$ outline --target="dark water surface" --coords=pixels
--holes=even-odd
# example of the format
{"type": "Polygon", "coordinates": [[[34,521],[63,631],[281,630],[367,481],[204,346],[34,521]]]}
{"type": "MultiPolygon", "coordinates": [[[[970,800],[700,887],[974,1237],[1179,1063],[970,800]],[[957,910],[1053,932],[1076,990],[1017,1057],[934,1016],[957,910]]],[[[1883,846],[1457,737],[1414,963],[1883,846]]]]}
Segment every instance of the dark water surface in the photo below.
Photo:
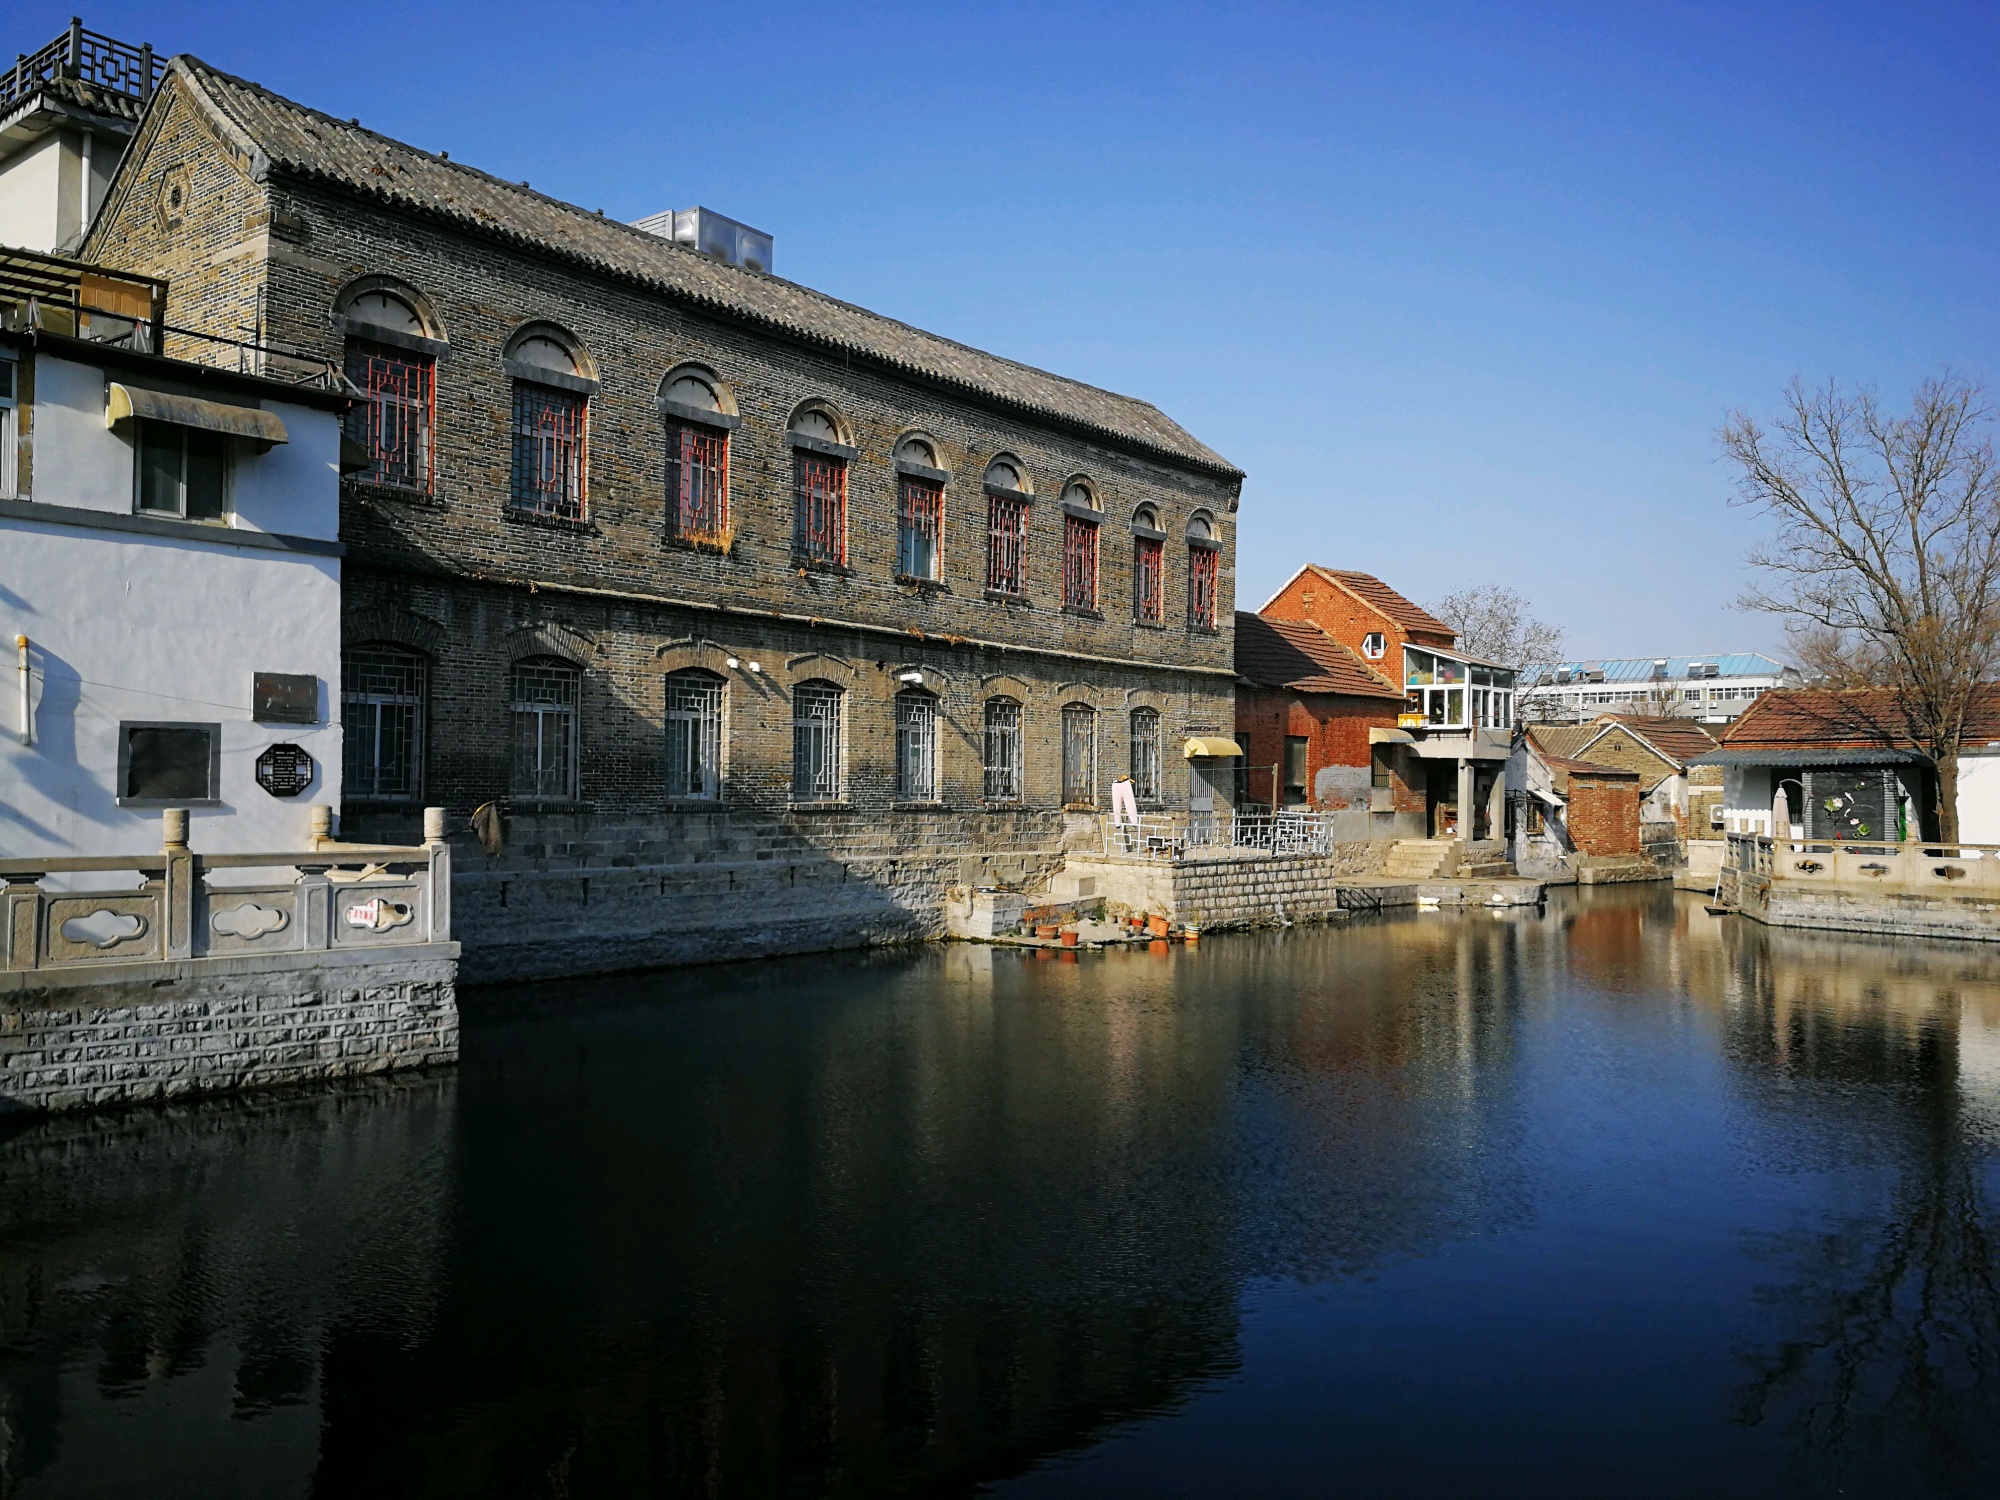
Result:
{"type": "Polygon", "coordinates": [[[37,1125],[0,1136],[0,1494],[9,1497],[860,1495],[1988,1495],[2000,1490],[2000,952],[1764,931],[1653,886],[1552,901],[1546,914],[1428,913],[1070,961],[964,946],[777,962],[468,996],[464,1065],[455,1074],[37,1125]]]}

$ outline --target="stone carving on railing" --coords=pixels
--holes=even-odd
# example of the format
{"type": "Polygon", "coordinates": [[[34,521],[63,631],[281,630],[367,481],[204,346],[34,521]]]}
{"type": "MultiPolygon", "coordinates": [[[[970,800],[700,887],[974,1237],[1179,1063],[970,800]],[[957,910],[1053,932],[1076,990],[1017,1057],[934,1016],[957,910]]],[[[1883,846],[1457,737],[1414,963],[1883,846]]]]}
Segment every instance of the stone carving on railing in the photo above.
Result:
{"type": "Polygon", "coordinates": [[[443,809],[425,811],[425,843],[414,847],[343,845],[321,835],[325,820],[316,820],[313,849],[276,853],[200,854],[188,848],[186,810],[164,811],[162,849],[146,856],[0,859],[0,968],[18,971],[155,961],[414,945],[449,941],[451,852],[443,837],[443,809]],[[47,890],[40,883],[49,876],[75,876],[122,875],[125,889],[104,892],[47,890]],[[255,883],[228,883],[247,872],[255,883]]]}

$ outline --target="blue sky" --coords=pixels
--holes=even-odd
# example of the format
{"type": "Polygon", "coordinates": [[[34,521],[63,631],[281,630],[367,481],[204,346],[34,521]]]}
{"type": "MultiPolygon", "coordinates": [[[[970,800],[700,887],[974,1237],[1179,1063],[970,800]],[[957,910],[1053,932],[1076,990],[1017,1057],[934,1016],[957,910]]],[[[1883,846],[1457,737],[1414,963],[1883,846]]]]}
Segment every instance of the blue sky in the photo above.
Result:
{"type": "MultiPolygon", "coordinates": [[[[1755,523],[1732,508],[1712,435],[1730,407],[1767,411],[1792,374],[1873,382],[1894,397],[1940,365],[1988,378],[1995,326],[2000,7],[1620,5],[1037,7],[380,5],[97,5],[90,27],[204,59],[333,113],[625,219],[700,202],[774,233],[779,274],[1004,355],[1151,400],[1248,472],[1240,519],[1239,602],[1253,608],[1303,560],[1369,569],[1420,599],[1472,582],[1515,585],[1587,655],[1701,652],[1779,644],[1775,623],[1733,609],[1755,523]]],[[[27,51],[66,25],[71,6],[15,1],[4,46],[27,51]]]]}

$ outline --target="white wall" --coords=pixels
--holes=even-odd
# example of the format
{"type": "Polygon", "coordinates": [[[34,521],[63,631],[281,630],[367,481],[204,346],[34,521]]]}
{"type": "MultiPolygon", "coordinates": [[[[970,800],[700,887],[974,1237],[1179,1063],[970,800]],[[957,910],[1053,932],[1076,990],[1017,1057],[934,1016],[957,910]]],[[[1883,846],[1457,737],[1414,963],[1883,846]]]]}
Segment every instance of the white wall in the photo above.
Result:
{"type": "Polygon", "coordinates": [[[18,155],[0,164],[0,245],[43,251],[54,251],[60,236],[58,215],[61,201],[62,151],[60,134],[51,131],[18,155]]]}
{"type": "Polygon", "coordinates": [[[191,721],[221,725],[220,805],[192,810],[191,845],[202,852],[302,848],[312,802],[339,804],[339,560],[0,519],[0,636],[7,647],[0,697],[0,854],[125,854],[158,848],[159,812],[116,805],[117,738],[120,720],[191,721]],[[321,681],[319,725],[260,725],[251,721],[253,672],[311,673],[321,681]],[[320,768],[314,784],[297,799],[275,799],[254,783],[254,761],[266,746],[280,741],[300,744],[320,768]],[[32,641],[35,745],[22,746],[12,640],[21,633],[32,641]]]}
{"type": "Polygon", "coordinates": [[[1959,761],[1958,809],[1960,825],[1959,837],[1967,842],[2000,844],[2000,754],[1964,754],[1959,761]]]}

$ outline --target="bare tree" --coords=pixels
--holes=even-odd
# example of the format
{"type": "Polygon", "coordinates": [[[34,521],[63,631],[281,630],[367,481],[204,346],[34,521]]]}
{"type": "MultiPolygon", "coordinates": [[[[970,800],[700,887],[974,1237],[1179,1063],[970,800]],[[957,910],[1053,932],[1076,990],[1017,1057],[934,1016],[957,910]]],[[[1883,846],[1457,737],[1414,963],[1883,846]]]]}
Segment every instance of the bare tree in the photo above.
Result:
{"type": "Polygon", "coordinates": [[[1564,637],[1561,629],[1530,617],[1528,603],[1516,590],[1498,585],[1477,585],[1449,593],[1429,605],[1430,612],[1452,627],[1458,637],[1458,645],[1466,654],[1518,670],[1551,666],[1560,658],[1564,637]]]}
{"type": "Polygon", "coordinates": [[[1796,379],[1786,390],[1783,411],[1769,432],[1743,412],[1732,413],[1718,436],[1738,471],[1736,500],[1775,522],[1775,539],[1749,556],[1767,581],[1742,601],[1840,644],[1846,660],[1866,662],[1866,673],[1895,690],[1895,712],[1909,738],[1933,758],[1939,775],[1939,837],[1956,841],[1958,760],[1969,707],[1989,665],[2000,623],[2000,476],[1993,445],[1994,415],[1981,388],[1947,372],[1919,384],[1907,415],[1886,414],[1872,390],[1845,391],[1835,383],[1810,389],[1796,379]]]}

